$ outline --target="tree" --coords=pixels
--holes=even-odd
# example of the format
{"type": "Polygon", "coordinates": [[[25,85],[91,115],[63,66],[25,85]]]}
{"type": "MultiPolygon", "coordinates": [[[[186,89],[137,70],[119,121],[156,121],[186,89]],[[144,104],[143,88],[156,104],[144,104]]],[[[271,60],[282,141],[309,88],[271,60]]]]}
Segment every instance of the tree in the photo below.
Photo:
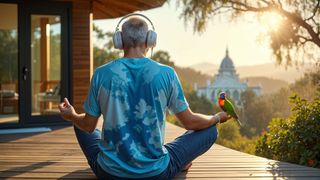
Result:
{"type": "Polygon", "coordinates": [[[185,90],[185,95],[190,107],[194,112],[206,114],[213,114],[214,112],[214,107],[212,103],[204,96],[202,96],[198,97],[195,91],[187,92],[185,90]]]}
{"type": "Polygon", "coordinates": [[[272,107],[272,103],[268,101],[270,100],[270,99],[263,96],[257,97],[253,91],[249,89],[250,90],[247,90],[241,94],[241,98],[243,101],[243,109],[245,122],[244,124],[244,128],[242,129],[242,133],[246,135],[252,137],[250,136],[258,135],[265,129],[266,129],[269,122],[273,116],[272,107]]]}
{"type": "Polygon", "coordinates": [[[157,51],[152,55],[151,59],[152,59],[158,62],[169,66],[174,67],[175,65],[173,61],[171,61],[171,58],[168,52],[167,51],[159,50],[157,51]]]}
{"type": "Polygon", "coordinates": [[[303,98],[312,100],[318,97],[319,99],[320,87],[320,67],[318,67],[313,70],[309,71],[309,72],[304,74],[304,77],[298,80],[293,84],[290,86],[290,90],[297,93],[298,94],[303,98]]]}
{"type": "Polygon", "coordinates": [[[184,19],[186,23],[192,21],[194,25],[194,31],[201,32],[205,30],[208,19],[215,15],[224,14],[230,15],[231,18],[246,13],[255,13],[259,17],[264,14],[269,13],[273,13],[282,17],[282,21],[277,30],[270,29],[268,32],[268,36],[270,40],[270,46],[279,64],[286,63],[286,65],[290,65],[294,59],[295,63],[301,56],[301,54],[306,54],[306,50],[309,50],[308,57],[319,61],[320,57],[318,53],[320,49],[320,0],[297,0],[293,1],[289,0],[258,0],[254,1],[240,0],[185,0],[179,1],[178,5],[182,4],[183,10],[181,15],[184,19]],[[316,53],[310,53],[310,49],[314,49],[316,53]]]}
{"type": "Polygon", "coordinates": [[[120,51],[115,49],[113,43],[112,39],[113,33],[111,32],[105,32],[101,29],[99,28],[95,25],[93,25],[94,36],[96,41],[94,44],[93,50],[94,62],[94,68],[95,68],[120,57],[120,51]]]}
{"type": "Polygon", "coordinates": [[[1,41],[0,48],[0,83],[3,82],[9,82],[16,81],[18,78],[18,64],[17,49],[18,45],[17,32],[14,30],[0,30],[0,37],[1,41]]]}

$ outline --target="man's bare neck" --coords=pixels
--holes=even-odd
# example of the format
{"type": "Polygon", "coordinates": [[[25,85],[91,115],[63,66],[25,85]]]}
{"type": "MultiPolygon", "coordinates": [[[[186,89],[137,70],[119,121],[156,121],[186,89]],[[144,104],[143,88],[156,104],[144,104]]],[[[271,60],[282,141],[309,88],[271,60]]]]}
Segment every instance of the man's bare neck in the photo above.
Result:
{"type": "Polygon", "coordinates": [[[124,51],[124,57],[131,58],[142,58],[146,57],[146,52],[145,48],[139,47],[134,47],[136,48],[132,48],[126,49],[124,51]]]}

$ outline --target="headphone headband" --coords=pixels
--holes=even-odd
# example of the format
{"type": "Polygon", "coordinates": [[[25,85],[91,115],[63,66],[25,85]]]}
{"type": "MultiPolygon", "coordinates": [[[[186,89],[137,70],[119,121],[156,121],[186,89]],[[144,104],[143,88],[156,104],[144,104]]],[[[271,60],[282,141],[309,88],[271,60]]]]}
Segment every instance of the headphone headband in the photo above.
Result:
{"type": "Polygon", "coordinates": [[[148,20],[152,27],[153,31],[155,31],[155,28],[151,20],[146,16],[142,14],[138,13],[132,13],[130,14],[129,14],[121,18],[116,27],[116,30],[114,31],[118,31],[119,30],[119,26],[123,20],[124,20],[129,17],[134,16],[139,16],[145,18],[147,20],[148,20]]]}

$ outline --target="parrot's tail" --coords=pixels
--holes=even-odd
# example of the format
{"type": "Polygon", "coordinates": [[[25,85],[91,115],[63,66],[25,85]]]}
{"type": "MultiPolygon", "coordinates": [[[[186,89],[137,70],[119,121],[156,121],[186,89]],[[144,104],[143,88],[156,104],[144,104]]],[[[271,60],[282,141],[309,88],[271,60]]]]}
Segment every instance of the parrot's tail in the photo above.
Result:
{"type": "Polygon", "coordinates": [[[234,118],[238,120],[239,117],[238,116],[235,112],[234,114],[234,118]]]}
{"type": "Polygon", "coordinates": [[[236,118],[236,120],[240,127],[241,125],[242,127],[242,124],[238,118],[236,118]]]}

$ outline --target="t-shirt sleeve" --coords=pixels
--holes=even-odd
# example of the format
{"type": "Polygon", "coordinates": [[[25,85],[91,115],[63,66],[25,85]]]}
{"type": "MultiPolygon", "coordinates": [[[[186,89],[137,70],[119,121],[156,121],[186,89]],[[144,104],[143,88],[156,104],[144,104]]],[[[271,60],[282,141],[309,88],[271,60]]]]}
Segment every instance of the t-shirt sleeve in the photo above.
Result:
{"type": "Polygon", "coordinates": [[[101,114],[100,105],[99,107],[98,98],[98,91],[99,89],[97,85],[97,75],[98,74],[94,73],[93,77],[92,77],[90,85],[88,94],[83,106],[86,113],[87,113],[92,116],[97,117],[99,117],[101,114]]]}
{"type": "Polygon", "coordinates": [[[184,95],[182,87],[178,77],[175,71],[174,70],[174,75],[173,79],[170,84],[170,93],[168,101],[168,108],[170,113],[172,114],[176,114],[183,111],[187,109],[189,105],[184,95]]]}

